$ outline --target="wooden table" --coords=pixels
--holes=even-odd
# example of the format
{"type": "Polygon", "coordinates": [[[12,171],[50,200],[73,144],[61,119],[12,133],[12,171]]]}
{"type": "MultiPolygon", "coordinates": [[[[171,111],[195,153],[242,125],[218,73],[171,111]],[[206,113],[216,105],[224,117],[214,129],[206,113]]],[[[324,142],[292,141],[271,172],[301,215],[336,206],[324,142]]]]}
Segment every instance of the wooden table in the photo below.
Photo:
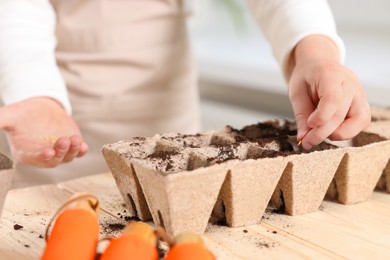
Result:
{"type": "MultiPolygon", "coordinates": [[[[270,212],[266,213],[261,224],[238,228],[230,228],[213,225],[209,226],[204,236],[207,246],[221,259],[300,259],[304,258],[317,259],[365,258],[374,259],[390,258],[390,194],[375,192],[369,201],[355,205],[343,205],[332,202],[325,201],[318,212],[305,215],[292,217],[270,212]]],[[[102,174],[73,180],[54,185],[46,185],[22,189],[12,190],[8,193],[2,218],[0,224],[0,259],[38,259],[42,252],[45,243],[43,237],[47,224],[57,208],[73,193],[80,191],[93,193],[98,196],[101,202],[101,209],[100,220],[102,228],[102,236],[109,235],[117,235],[121,232],[109,229],[119,223],[125,223],[126,210],[111,174],[102,174]],[[15,231],[15,223],[24,227],[15,231]]]]}

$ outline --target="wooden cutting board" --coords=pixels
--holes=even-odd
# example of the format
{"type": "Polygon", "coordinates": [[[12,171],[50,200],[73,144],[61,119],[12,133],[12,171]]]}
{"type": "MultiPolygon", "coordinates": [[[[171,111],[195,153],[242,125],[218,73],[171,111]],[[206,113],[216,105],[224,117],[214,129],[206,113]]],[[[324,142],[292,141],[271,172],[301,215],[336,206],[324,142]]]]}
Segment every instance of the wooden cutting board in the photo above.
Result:
{"type": "MultiPolygon", "coordinates": [[[[343,205],[333,202],[324,201],[318,212],[293,217],[274,213],[269,211],[264,215],[262,224],[238,228],[230,228],[210,224],[204,236],[206,244],[215,254],[220,259],[305,259],[324,258],[333,259],[356,258],[382,259],[390,257],[390,194],[375,192],[369,201],[354,205],[343,205]]],[[[49,185],[13,190],[9,192],[5,203],[3,215],[0,224],[0,259],[39,259],[45,243],[43,238],[47,224],[57,208],[72,194],[76,192],[90,192],[99,197],[101,204],[100,222],[102,231],[101,236],[121,234],[120,228],[128,217],[120,195],[111,174],[107,173],[73,180],[53,185],[49,185]],[[24,226],[15,230],[16,225],[24,226]]],[[[99,246],[104,249],[104,244],[99,246]]]]}

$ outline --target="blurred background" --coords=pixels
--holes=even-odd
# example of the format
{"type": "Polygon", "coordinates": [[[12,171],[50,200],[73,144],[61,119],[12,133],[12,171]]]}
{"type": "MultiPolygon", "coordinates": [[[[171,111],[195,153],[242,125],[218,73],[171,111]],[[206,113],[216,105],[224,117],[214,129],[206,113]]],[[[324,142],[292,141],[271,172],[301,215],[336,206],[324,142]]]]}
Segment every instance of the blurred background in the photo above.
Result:
{"type": "MultiPolygon", "coordinates": [[[[202,106],[203,130],[220,128],[228,124],[237,127],[274,118],[283,118],[292,119],[293,115],[287,94],[287,85],[283,78],[278,66],[274,59],[269,45],[265,40],[259,28],[251,16],[243,0],[201,0],[192,2],[190,8],[193,12],[189,25],[194,51],[197,58],[200,77],[200,90],[202,106]]],[[[347,49],[345,64],[357,74],[366,90],[370,105],[388,107],[390,104],[390,0],[328,0],[336,20],[338,31],[345,43],[347,49]]]]}

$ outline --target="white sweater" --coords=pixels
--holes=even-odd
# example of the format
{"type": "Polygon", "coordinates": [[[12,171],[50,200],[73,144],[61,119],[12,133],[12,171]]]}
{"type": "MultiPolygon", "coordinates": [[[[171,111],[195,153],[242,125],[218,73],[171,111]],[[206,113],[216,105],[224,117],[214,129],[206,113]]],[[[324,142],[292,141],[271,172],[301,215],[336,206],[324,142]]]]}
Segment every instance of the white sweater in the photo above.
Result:
{"type": "MultiPolygon", "coordinates": [[[[68,97],[65,83],[56,64],[55,55],[56,38],[55,33],[56,20],[54,11],[49,0],[0,0],[0,96],[4,104],[9,104],[29,98],[39,96],[47,96],[58,100],[71,114],[71,107],[68,97]]],[[[274,56],[283,70],[291,51],[298,42],[306,36],[313,34],[324,35],[332,39],[339,49],[343,61],[345,50],[344,45],[337,33],[333,17],[326,0],[247,0],[250,9],[272,47],[274,56]]]]}

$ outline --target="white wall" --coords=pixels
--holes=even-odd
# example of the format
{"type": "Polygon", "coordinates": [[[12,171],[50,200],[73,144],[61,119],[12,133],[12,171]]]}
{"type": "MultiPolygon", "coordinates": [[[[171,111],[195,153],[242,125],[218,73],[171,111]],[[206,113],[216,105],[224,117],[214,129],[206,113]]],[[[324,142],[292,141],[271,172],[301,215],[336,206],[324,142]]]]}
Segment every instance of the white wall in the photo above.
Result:
{"type": "Polygon", "coordinates": [[[338,26],[342,30],[351,30],[368,31],[372,30],[383,31],[387,31],[388,35],[390,32],[390,0],[327,0],[332,9],[338,26]]]}
{"type": "MultiPolygon", "coordinates": [[[[195,14],[190,24],[191,32],[198,61],[201,80],[209,81],[249,88],[282,93],[286,93],[286,85],[276,63],[271,54],[270,48],[247,11],[241,0],[237,0],[243,16],[243,23],[233,22],[232,17],[221,4],[221,0],[198,0],[195,9],[195,14]]],[[[374,105],[390,106],[390,0],[328,0],[334,13],[340,34],[344,40],[347,48],[346,65],[352,69],[360,78],[367,91],[370,103],[374,105]]]]}

